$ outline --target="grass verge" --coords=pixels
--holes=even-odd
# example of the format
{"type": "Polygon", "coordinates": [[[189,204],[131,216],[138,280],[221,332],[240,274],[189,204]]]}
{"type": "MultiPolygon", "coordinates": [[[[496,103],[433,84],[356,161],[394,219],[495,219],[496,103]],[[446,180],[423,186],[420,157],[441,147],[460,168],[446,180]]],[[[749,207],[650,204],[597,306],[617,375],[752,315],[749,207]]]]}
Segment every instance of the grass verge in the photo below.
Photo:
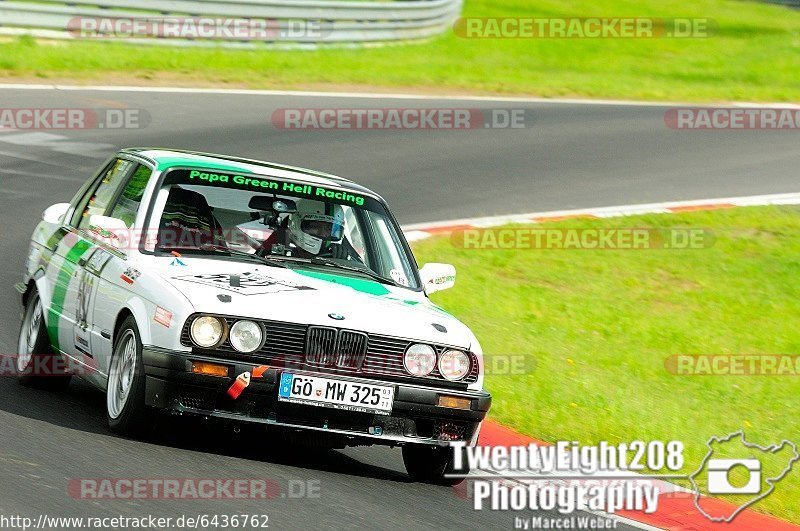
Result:
{"type": "Polygon", "coordinates": [[[674,0],[544,0],[532,3],[528,0],[466,0],[464,15],[479,17],[532,16],[539,17],[685,17],[712,18],[720,31],[710,38],[598,39],[464,39],[451,32],[427,42],[358,49],[324,49],[313,51],[237,50],[139,46],[107,42],[72,41],[39,43],[29,38],[0,43],[0,76],[7,81],[19,80],[62,81],[181,85],[221,85],[256,88],[379,89],[434,92],[538,95],[548,97],[564,96],[703,101],[799,101],[800,95],[797,73],[800,68],[800,12],[780,6],[737,0],[700,0],[690,3],[674,0]]]}
{"type": "MultiPolygon", "coordinates": [[[[557,228],[690,227],[712,230],[716,238],[712,247],[688,250],[477,250],[460,248],[448,237],[437,237],[414,244],[419,263],[435,261],[454,264],[459,272],[455,289],[433,295],[433,299],[468,324],[480,339],[490,365],[492,355],[524,355],[523,374],[487,374],[486,385],[494,397],[492,418],[542,440],[577,440],[584,444],[641,440],[682,440],[686,445],[684,474],[693,473],[707,452],[705,444],[711,436],[723,436],[742,428],[750,441],[763,445],[788,440],[800,443],[800,427],[793,419],[800,383],[798,376],[682,376],[669,373],[664,362],[675,354],[800,354],[800,237],[800,207],[753,207],[728,210],[596,220],[571,220],[544,225],[557,228]]],[[[800,462],[769,497],[753,508],[795,522],[800,521],[800,462]]],[[[764,467],[777,466],[778,457],[764,467]]]]}

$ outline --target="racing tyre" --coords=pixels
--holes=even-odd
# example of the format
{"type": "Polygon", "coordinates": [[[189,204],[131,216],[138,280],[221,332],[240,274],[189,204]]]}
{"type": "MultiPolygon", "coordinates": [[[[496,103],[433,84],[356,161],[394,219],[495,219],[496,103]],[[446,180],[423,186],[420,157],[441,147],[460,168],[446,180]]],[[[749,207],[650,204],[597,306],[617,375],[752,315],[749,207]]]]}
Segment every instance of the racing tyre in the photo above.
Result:
{"type": "Polygon", "coordinates": [[[71,376],[65,372],[65,368],[62,358],[53,352],[49,339],[45,322],[43,308],[38,291],[34,288],[29,295],[24,314],[19,336],[17,357],[14,364],[18,380],[21,384],[33,387],[54,390],[61,390],[66,388],[70,382],[71,376]]]}
{"type": "Polygon", "coordinates": [[[470,470],[466,467],[456,471],[453,466],[454,454],[454,448],[447,446],[439,446],[419,444],[406,444],[402,449],[403,460],[409,476],[415,481],[447,486],[455,486],[464,481],[464,477],[450,478],[444,476],[450,474],[466,475],[470,470]]]}
{"type": "Polygon", "coordinates": [[[148,409],[145,405],[145,379],[142,358],[142,345],[139,332],[134,318],[130,315],[122,324],[117,335],[111,361],[106,395],[107,417],[109,428],[116,433],[128,436],[138,436],[143,435],[149,425],[148,418],[148,409]]]}

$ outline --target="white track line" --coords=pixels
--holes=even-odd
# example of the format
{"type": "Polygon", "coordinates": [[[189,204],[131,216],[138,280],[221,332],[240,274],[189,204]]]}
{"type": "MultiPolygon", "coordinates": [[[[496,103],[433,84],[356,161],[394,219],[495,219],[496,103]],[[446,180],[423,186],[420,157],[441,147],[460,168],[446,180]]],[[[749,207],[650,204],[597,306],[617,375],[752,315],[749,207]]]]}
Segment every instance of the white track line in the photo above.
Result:
{"type": "Polygon", "coordinates": [[[470,95],[381,93],[271,90],[178,87],[165,87],[151,86],[147,87],[123,86],[46,84],[24,84],[0,83],[0,90],[49,90],[72,91],[103,91],[156,93],[241,95],[269,96],[318,97],[372,99],[443,100],[553,104],[653,107],[729,107],[766,108],[793,108],[800,109],[800,104],[775,102],[767,103],[727,102],[704,103],[690,102],[641,101],[629,100],[564,98],[484,96],[470,95]]]}
{"type": "Polygon", "coordinates": [[[707,210],[730,207],[770,205],[785,205],[800,204],[800,193],[777,194],[733,197],[617,206],[542,212],[497,216],[470,218],[404,225],[402,228],[409,241],[418,241],[436,234],[448,233],[461,228],[481,228],[498,226],[515,223],[533,223],[553,221],[563,218],[578,217],[589,217],[604,218],[655,213],[674,213],[686,210],[707,210]]]}

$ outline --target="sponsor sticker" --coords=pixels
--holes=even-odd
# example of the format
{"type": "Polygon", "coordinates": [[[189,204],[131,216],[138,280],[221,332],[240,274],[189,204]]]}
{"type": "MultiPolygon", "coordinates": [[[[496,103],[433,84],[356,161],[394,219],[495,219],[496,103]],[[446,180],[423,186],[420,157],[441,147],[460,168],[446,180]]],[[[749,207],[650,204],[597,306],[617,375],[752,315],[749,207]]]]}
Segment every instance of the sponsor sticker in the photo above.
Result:
{"type": "Polygon", "coordinates": [[[154,321],[162,325],[167,328],[170,328],[173,315],[173,313],[157,305],[154,316],[154,321]]]}
{"type": "Polygon", "coordinates": [[[123,281],[132,286],[138,278],[139,278],[141,274],[138,270],[131,267],[128,267],[122,274],[120,277],[123,281]]]}
{"type": "Polygon", "coordinates": [[[390,276],[392,280],[393,280],[398,284],[404,286],[408,286],[408,280],[405,274],[401,271],[397,269],[392,269],[390,272],[390,276]]]}

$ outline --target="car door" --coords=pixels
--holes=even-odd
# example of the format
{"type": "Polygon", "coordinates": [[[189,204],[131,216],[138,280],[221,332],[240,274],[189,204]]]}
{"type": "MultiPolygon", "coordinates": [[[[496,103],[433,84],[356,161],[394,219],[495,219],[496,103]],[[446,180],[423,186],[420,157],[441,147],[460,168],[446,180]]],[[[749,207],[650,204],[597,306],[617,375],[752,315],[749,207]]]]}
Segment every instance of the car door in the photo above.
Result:
{"type": "Polygon", "coordinates": [[[69,355],[74,353],[72,334],[75,317],[71,305],[67,304],[70,289],[76,288],[73,281],[78,275],[78,261],[88,249],[88,242],[79,236],[75,228],[82,212],[99,183],[113,166],[114,162],[112,159],[96,177],[84,184],[73,199],[65,217],[62,227],[46,241],[46,253],[43,298],[46,302],[45,319],[51,344],[56,352],[69,355]]]}
{"type": "Polygon", "coordinates": [[[105,215],[129,177],[137,166],[136,162],[119,157],[109,165],[104,173],[77,204],[65,236],[58,245],[55,254],[61,259],[58,271],[53,271],[52,275],[56,280],[53,288],[50,312],[52,322],[47,325],[56,328],[51,333],[51,341],[68,359],[72,371],[87,376],[91,381],[98,366],[93,354],[91,327],[93,301],[97,294],[99,285],[96,281],[96,270],[107,262],[115,252],[110,246],[98,238],[90,222],[93,215],[105,215]],[[92,269],[86,269],[91,261],[92,269]]]}
{"type": "Polygon", "coordinates": [[[133,234],[137,217],[146,186],[154,170],[145,164],[137,164],[130,172],[123,187],[108,206],[104,215],[123,221],[129,232],[117,248],[101,242],[94,254],[87,258],[85,269],[86,278],[92,287],[87,289],[90,298],[87,300],[78,294],[78,307],[84,307],[90,316],[86,325],[94,363],[103,379],[107,376],[113,351],[112,336],[116,318],[135,286],[139,272],[129,264],[129,256],[131,248],[138,240],[133,234]]]}

